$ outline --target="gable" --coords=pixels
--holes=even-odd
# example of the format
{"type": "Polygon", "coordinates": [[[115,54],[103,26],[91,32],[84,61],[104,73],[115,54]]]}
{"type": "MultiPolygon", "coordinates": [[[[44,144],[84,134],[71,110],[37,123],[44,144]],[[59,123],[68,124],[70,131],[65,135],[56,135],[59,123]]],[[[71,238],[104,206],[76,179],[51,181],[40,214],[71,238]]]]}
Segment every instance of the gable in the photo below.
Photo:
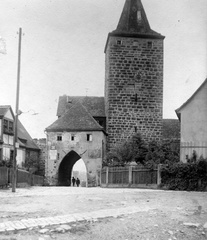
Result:
{"type": "Polygon", "coordinates": [[[103,129],[96,121],[87,110],[80,102],[76,102],[60,117],[56,120],[53,124],[46,128],[46,130],[50,132],[55,131],[103,131],[103,129]]]}
{"type": "Polygon", "coordinates": [[[10,120],[14,120],[14,118],[11,112],[11,109],[8,109],[4,116],[6,118],[10,120]]]}
{"type": "Polygon", "coordinates": [[[1,106],[0,107],[0,117],[4,117],[10,120],[14,120],[14,115],[12,109],[10,105],[3,105],[1,106]]]}
{"type": "Polygon", "coordinates": [[[195,108],[196,106],[200,107],[202,109],[206,108],[207,96],[207,78],[201,85],[187,101],[179,108],[175,110],[176,113],[179,119],[181,114],[185,109],[189,107],[193,107],[193,104],[195,108]]]}

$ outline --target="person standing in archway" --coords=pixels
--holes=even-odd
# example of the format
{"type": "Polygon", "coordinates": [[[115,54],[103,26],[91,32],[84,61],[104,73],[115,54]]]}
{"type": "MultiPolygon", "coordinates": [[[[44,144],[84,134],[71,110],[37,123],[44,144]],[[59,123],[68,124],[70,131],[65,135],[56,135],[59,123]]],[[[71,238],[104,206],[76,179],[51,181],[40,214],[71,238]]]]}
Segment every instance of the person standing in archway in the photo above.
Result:
{"type": "Polygon", "coordinates": [[[77,177],[76,182],[77,187],[79,187],[80,183],[79,177],[78,179],[77,177]]]}
{"type": "Polygon", "coordinates": [[[73,177],[72,180],[73,188],[75,185],[76,179],[73,177]]]}

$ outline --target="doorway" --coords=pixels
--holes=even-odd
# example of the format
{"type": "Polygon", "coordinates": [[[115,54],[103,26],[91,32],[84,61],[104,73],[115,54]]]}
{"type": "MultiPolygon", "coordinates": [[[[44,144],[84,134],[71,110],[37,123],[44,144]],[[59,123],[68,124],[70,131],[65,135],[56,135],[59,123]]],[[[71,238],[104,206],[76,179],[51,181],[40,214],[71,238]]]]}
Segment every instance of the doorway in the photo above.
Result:
{"type": "Polygon", "coordinates": [[[74,151],[70,151],[63,159],[60,164],[58,171],[58,185],[61,186],[71,186],[71,180],[72,170],[74,165],[81,157],[74,151]]]}

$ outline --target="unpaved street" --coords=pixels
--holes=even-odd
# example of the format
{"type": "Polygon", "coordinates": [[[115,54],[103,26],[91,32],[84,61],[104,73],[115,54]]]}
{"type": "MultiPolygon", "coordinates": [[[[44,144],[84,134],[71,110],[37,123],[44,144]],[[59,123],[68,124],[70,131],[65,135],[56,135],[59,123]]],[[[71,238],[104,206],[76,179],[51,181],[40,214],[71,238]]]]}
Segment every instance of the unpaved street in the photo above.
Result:
{"type": "Polygon", "coordinates": [[[0,227],[4,223],[17,223],[29,219],[33,219],[37,223],[39,219],[50,219],[50,222],[28,227],[23,230],[3,231],[0,234],[0,239],[18,239],[37,239],[41,240],[46,239],[120,239],[126,240],[133,239],[193,239],[207,239],[207,192],[179,192],[155,190],[133,189],[115,189],[93,188],[52,187],[31,187],[33,188],[21,189],[18,188],[16,193],[12,193],[11,190],[0,190],[0,227]],[[62,223],[56,222],[58,217],[63,217],[62,223]],[[72,215],[76,220],[66,221],[72,215]],[[64,221],[64,216],[68,218],[64,221]],[[85,216],[89,216],[88,220],[85,216]]]}

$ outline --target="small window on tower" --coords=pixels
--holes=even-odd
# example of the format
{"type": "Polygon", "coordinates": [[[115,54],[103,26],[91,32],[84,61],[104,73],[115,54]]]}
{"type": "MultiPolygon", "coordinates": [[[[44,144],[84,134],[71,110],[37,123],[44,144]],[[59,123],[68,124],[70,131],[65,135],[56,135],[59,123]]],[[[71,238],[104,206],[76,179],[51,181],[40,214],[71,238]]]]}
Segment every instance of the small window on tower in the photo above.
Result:
{"type": "Polygon", "coordinates": [[[92,141],[92,134],[87,134],[87,141],[92,141]]]}
{"type": "Polygon", "coordinates": [[[57,141],[62,141],[62,135],[57,135],[57,141]]]}
{"type": "Polygon", "coordinates": [[[75,141],[75,135],[71,135],[71,141],[75,141]]]}
{"type": "Polygon", "coordinates": [[[147,41],[147,46],[148,48],[152,48],[153,46],[153,44],[150,40],[148,43],[147,41]]]}
{"type": "Polygon", "coordinates": [[[122,45],[122,41],[121,40],[117,40],[117,45],[122,45]]]}
{"type": "Polygon", "coordinates": [[[137,19],[138,23],[141,23],[142,19],[141,12],[139,9],[137,12],[137,19]]]}

